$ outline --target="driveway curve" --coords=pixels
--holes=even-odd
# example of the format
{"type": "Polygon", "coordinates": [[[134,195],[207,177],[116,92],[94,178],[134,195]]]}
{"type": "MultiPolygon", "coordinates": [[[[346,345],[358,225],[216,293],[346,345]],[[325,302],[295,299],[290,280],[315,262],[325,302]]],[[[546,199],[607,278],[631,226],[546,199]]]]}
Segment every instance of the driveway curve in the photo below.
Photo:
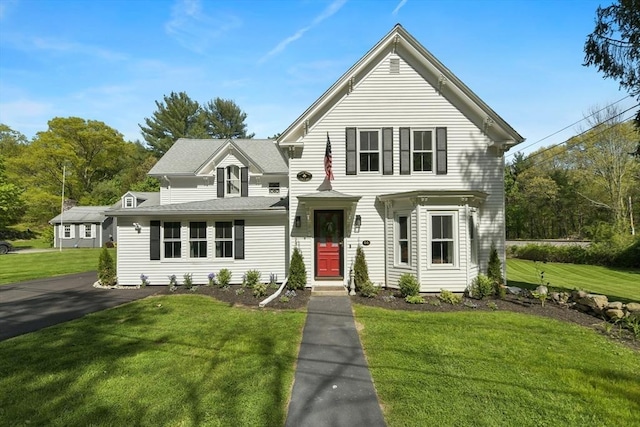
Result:
{"type": "Polygon", "coordinates": [[[92,287],[98,275],[95,271],[81,273],[0,286],[0,341],[16,336],[81,317],[87,314],[113,307],[151,295],[159,291],[151,287],[140,289],[100,289],[92,287]]]}

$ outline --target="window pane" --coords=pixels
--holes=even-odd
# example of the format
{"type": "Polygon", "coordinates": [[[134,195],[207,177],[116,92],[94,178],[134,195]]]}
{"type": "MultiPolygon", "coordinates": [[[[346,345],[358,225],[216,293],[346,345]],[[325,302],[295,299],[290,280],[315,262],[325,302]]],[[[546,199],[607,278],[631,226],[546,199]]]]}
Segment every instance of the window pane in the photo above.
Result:
{"type": "Polygon", "coordinates": [[[407,239],[408,233],[407,227],[408,219],[406,216],[401,216],[398,218],[399,226],[399,238],[402,239],[407,239]]]}
{"type": "Polygon", "coordinates": [[[180,238],[180,223],[178,222],[165,222],[164,225],[164,237],[167,238],[180,238]]]}
{"type": "Polygon", "coordinates": [[[442,237],[442,217],[440,216],[433,216],[432,219],[432,237],[435,239],[441,239],[442,237]]]}
{"type": "Polygon", "coordinates": [[[206,222],[191,222],[190,225],[190,237],[191,239],[200,238],[206,238],[206,222]]]}
{"type": "Polygon", "coordinates": [[[446,241],[440,241],[438,242],[432,242],[432,264],[453,264],[453,242],[446,241]]]}
{"type": "Polygon", "coordinates": [[[165,253],[165,258],[180,258],[181,256],[181,242],[166,242],[164,243],[165,253]]]}
{"type": "Polygon", "coordinates": [[[400,253],[400,262],[403,263],[408,263],[409,261],[409,245],[408,241],[401,241],[400,243],[399,241],[400,253]]]}
{"type": "Polygon", "coordinates": [[[379,150],[378,132],[376,131],[372,131],[374,132],[370,132],[370,138],[369,149],[373,151],[374,150],[379,150]]]}
{"type": "Polygon", "coordinates": [[[232,238],[232,223],[230,222],[216,222],[215,225],[215,235],[216,239],[231,238],[232,238]]]}
{"type": "Polygon", "coordinates": [[[190,256],[194,258],[206,258],[207,254],[206,247],[206,241],[198,241],[194,242],[190,242],[190,256]]]}
{"type": "Polygon", "coordinates": [[[452,239],[453,235],[452,216],[443,216],[442,219],[442,238],[448,239],[452,239]]]}

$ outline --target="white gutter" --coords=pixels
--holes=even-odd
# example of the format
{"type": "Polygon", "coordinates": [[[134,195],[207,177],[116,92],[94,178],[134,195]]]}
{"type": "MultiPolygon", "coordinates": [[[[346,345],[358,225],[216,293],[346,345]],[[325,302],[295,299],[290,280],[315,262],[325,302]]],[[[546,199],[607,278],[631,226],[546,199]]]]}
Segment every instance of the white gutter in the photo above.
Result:
{"type": "Polygon", "coordinates": [[[288,281],[288,277],[287,276],[279,288],[274,293],[264,300],[259,303],[259,307],[263,308],[264,306],[272,301],[277,297],[278,297],[286,285],[288,281]]]}

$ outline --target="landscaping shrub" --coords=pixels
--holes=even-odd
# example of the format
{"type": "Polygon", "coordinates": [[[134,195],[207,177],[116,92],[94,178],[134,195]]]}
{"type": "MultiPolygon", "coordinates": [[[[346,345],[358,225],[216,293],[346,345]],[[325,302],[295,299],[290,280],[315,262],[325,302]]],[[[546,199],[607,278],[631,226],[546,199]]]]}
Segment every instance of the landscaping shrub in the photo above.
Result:
{"type": "Polygon", "coordinates": [[[497,250],[494,243],[492,243],[490,253],[487,270],[487,275],[489,279],[493,282],[503,283],[504,281],[502,274],[502,265],[498,255],[497,250]]]}
{"type": "Polygon", "coordinates": [[[109,251],[106,247],[103,247],[99,255],[98,276],[99,283],[105,286],[113,286],[117,284],[116,270],[115,266],[114,261],[109,251]]]}
{"type": "Polygon", "coordinates": [[[366,286],[367,282],[369,282],[368,267],[366,262],[365,255],[363,248],[359,244],[356,253],[355,261],[354,266],[354,278],[356,291],[359,291],[362,286],[366,286]]]}
{"type": "Polygon", "coordinates": [[[441,301],[454,305],[460,304],[462,300],[462,296],[453,293],[453,292],[446,290],[441,289],[441,293],[438,297],[441,301]]]}
{"type": "Polygon", "coordinates": [[[190,273],[185,273],[183,276],[183,283],[186,289],[191,289],[193,286],[192,274],[190,273]]]}
{"type": "Polygon", "coordinates": [[[418,295],[409,295],[405,297],[405,301],[408,303],[413,304],[423,304],[425,303],[425,299],[422,296],[418,295]]]}
{"type": "Polygon", "coordinates": [[[399,286],[402,297],[413,296],[418,295],[420,286],[415,276],[409,273],[405,273],[400,277],[399,282],[399,286]]]}
{"type": "Polygon", "coordinates": [[[259,282],[261,277],[261,273],[257,270],[248,270],[245,274],[243,278],[243,286],[246,286],[250,288],[254,288],[259,282]]]}
{"type": "Polygon", "coordinates": [[[252,286],[253,290],[253,293],[254,297],[259,298],[263,297],[267,295],[267,285],[262,283],[256,283],[256,284],[252,286]]]}
{"type": "Polygon", "coordinates": [[[477,299],[482,299],[486,297],[494,295],[495,288],[494,283],[499,283],[491,279],[483,274],[479,274],[476,278],[473,279],[470,289],[470,296],[477,299]]]}
{"type": "Polygon", "coordinates": [[[372,298],[376,296],[377,296],[379,289],[378,287],[374,285],[371,281],[367,281],[365,284],[360,287],[359,291],[358,291],[361,296],[368,298],[372,298]]]}
{"type": "Polygon", "coordinates": [[[229,286],[232,275],[231,271],[225,268],[219,271],[217,275],[217,283],[218,287],[223,288],[227,287],[229,286]]]}
{"type": "Polygon", "coordinates": [[[301,252],[298,247],[295,247],[292,255],[289,270],[289,278],[287,284],[287,288],[292,290],[299,289],[303,289],[306,285],[307,281],[307,277],[306,268],[304,262],[303,256],[301,252]]]}
{"type": "Polygon", "coordinates": [[[640,237],[635,239],[635,241],[615,255],[613,262],[614,262],[615,266],[621,267],[632,268],[640,268],[640,237]]]}

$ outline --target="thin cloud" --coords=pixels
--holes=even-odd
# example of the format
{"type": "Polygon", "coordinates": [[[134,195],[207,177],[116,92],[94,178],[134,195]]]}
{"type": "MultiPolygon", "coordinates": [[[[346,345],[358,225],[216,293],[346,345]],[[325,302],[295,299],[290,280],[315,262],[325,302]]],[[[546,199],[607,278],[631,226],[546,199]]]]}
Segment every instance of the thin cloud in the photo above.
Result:
{"type": "Polygon", "coordinates": [[[127,56],[123,54],[99,47],[85,44],[61,40],[42,38],[31,38],[30,43],[31,47],[40,50],[51,52],[67,54],[78,54],[96,57],[111,61],[127,60],[127,56]]]}
{"type": "Polygon", "coordinates": [[[400,2],[393,11],[392,14],[393,16],[397,15],[400,9],[406,4],[407,0],[401,0],[400,2]]]}
{"type": "Polygon", "coordinates": [[[271,57],[283,51],[288,45],[302,37],[305,33],[336,13],[337,13],[348,0],[335,0],[317,16],[313,19],[311,25],[305,27],[299,30],[294,34],[284,39],[263,57],[259,61],[259,63],[263,63],[271,57]]]}
{"type": "Polygon", "coordinates": [[[219,38],[224,34],[232,30],[241,26],[241,20],[235,16],[226,14],[218,14],[214,17],[204,12],[200,0],[178,0],[172,9],[172,17],[170,21],[165,24],[165,30],[168,35],[172,37],[185,48],[200,54],[205,54],[213,41],[219,38]]]}

